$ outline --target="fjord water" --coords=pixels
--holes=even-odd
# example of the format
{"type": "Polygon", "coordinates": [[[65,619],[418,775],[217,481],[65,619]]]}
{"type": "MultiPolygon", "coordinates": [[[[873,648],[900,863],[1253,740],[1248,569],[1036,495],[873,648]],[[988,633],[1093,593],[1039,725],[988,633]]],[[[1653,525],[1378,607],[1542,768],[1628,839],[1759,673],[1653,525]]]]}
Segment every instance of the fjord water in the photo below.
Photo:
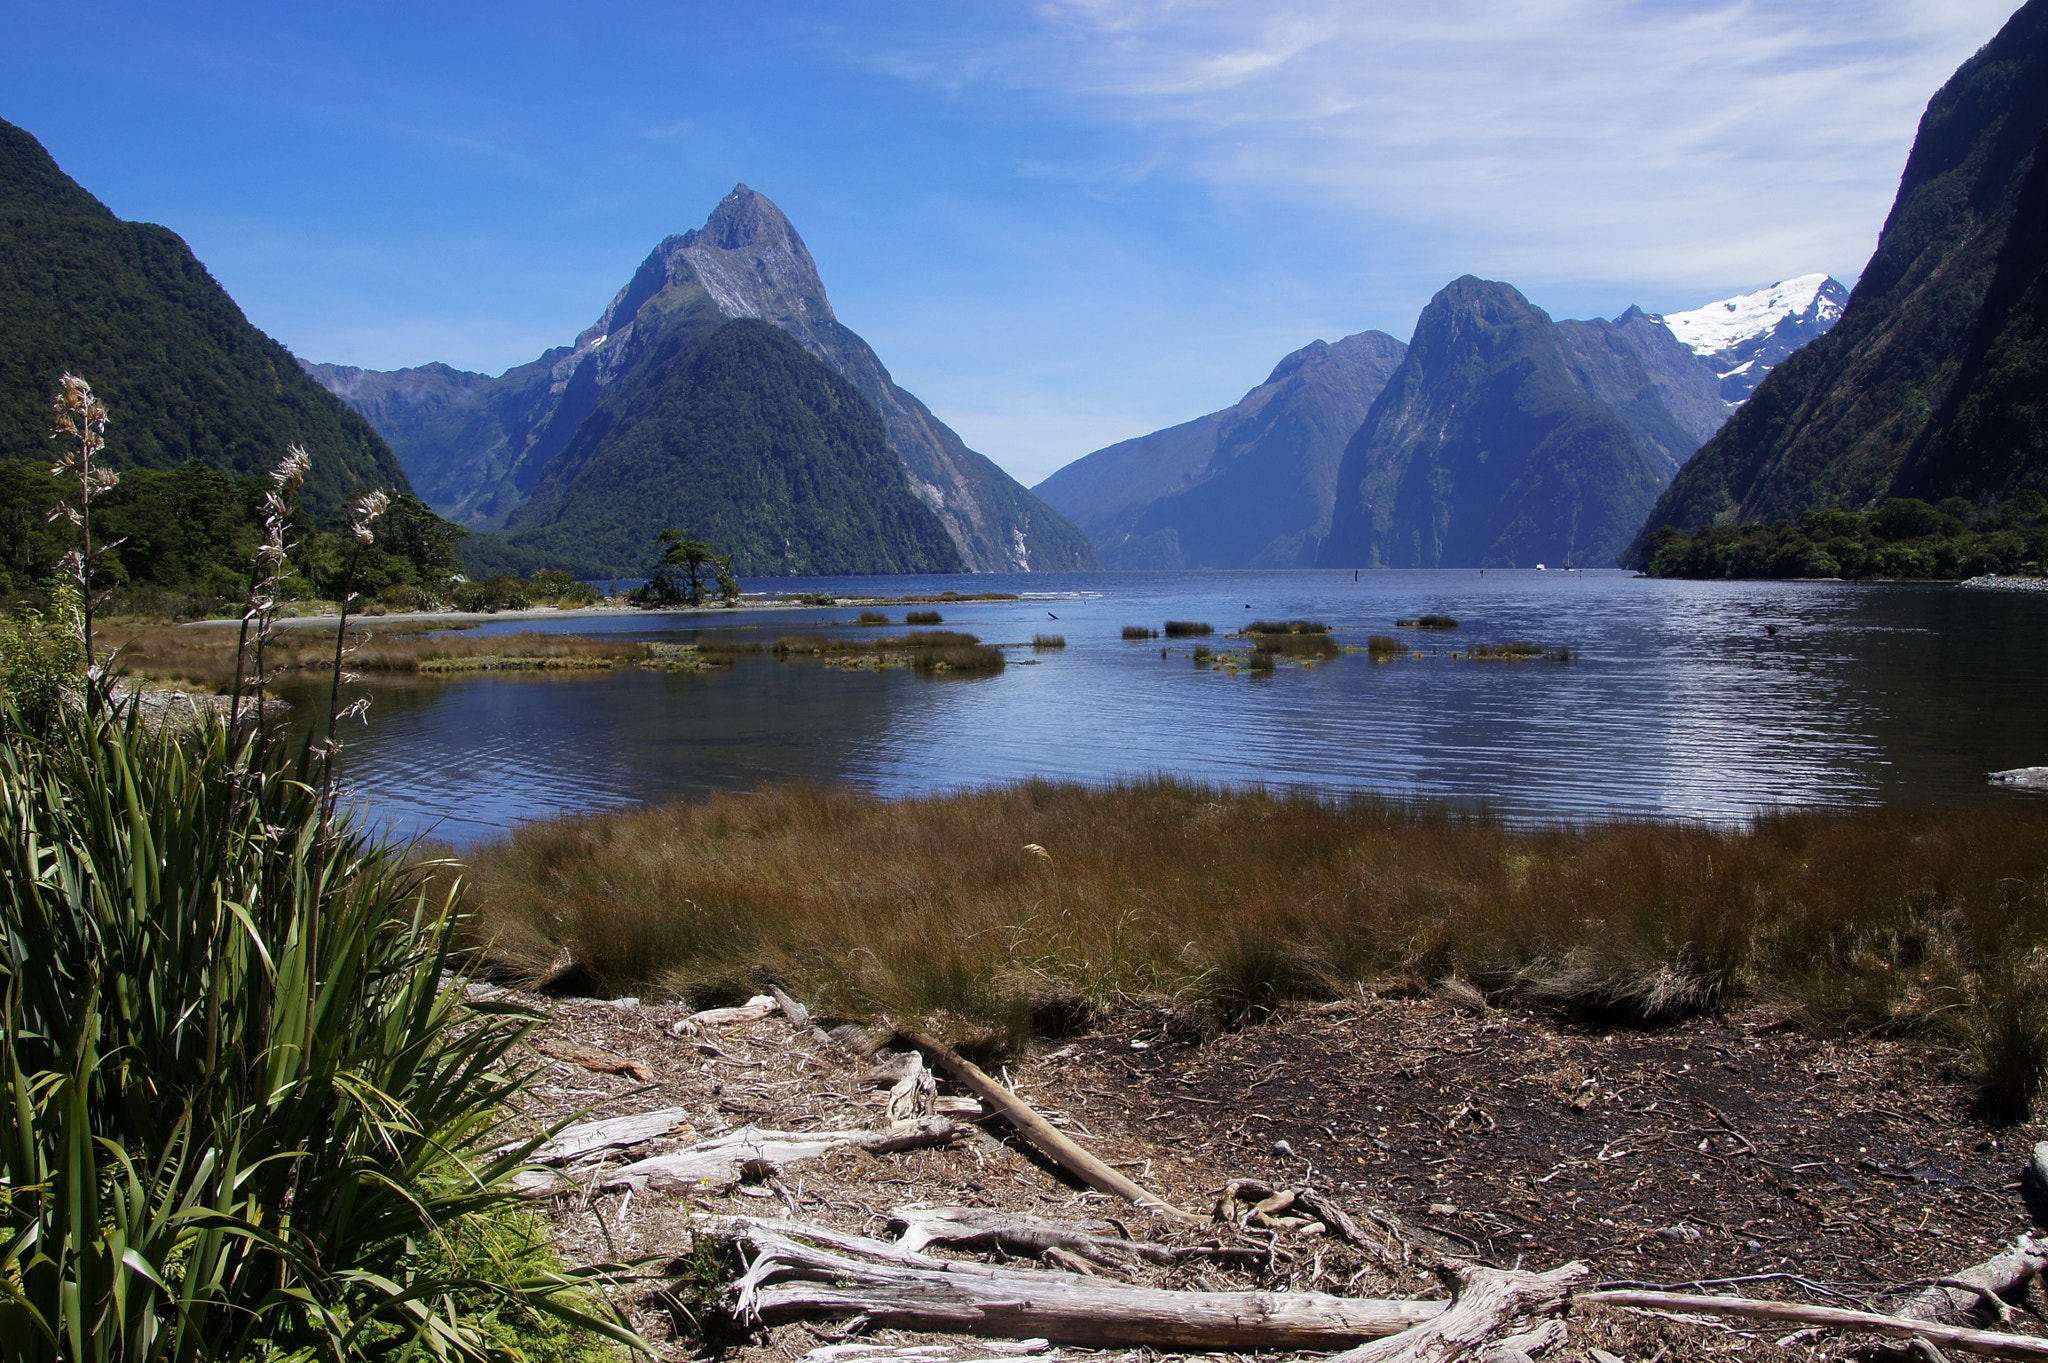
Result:
{"type": "MultiPolygon", "coordinates": [[[[1366,790],[1483,805],[1522,820],[1581,819],[1627,813],[1731,821],[1775,806],[1950,803],[2031,798],[1987,784],[1990,770],[2048,763],[2048,594],[1935,586],[1652,581],[1621,572],[1488,571],[1168,573],[780,580],[748,588],[897,596],[917,592],[1014,591],[1024,600],[943,605],[946,624],[1008,649],[1009,667],[993,677],[921,677],[743,657],[735,667],[689,675],[631,668],[582,676],[474,676],[367,688],[375,698],[367,729],[354,729],[344,758],[345,777],[372,819],[461,844],[490,836],[521,820],[787,781],[845,783],[888,796],[963,788],[1034,776],[1094,782],[1160,773],[1222,783],[1366,790]],[[1224,634],[1254,620],[1308,618],[1329,623],[1345,643],[1396,633],[1416,648],[1524,640],[1569,647],[1570,663],[1452,661],[1447,655],[1377,661],[1354,653],[1305,669],[1283,662],[1273,674],[1198,669],[1188,643],[1225,647],[1224,634]],[[1218,636],[1208,641],[1120,639],[1120,627],[1210,621],[1218,636]],[[1395,620],[1423,613],[1454,615],[1457,632],[1396,631],[1395,620]],[[1064,650],[1033,653],[1034,632],[1061,633],[1064,650]]],[[[875,635],[853,625],[856,608],[624,615],[489,623],[489,633],[539,628],[687,642],[696,636],[768,642],[793,632],[875,635]]]]}

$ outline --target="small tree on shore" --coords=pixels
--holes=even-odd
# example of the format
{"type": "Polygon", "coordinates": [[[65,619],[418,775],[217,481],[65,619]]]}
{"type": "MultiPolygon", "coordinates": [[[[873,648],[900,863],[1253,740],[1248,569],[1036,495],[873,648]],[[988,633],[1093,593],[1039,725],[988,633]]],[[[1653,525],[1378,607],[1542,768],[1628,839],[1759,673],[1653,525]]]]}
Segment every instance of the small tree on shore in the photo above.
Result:
{"type": "Polygon", "coordinates": [[[628,597],[634,604],[645,606],[702,605],[705,597],[705,578],[709,575],[715,582],[721,598],[732,604],[740,598],[739,584],[731,571],[733,554],[721,558],[710,544],[689,537],[677,528],[661,532],[660,540],[667,546],[655,573],[628,597]]]}

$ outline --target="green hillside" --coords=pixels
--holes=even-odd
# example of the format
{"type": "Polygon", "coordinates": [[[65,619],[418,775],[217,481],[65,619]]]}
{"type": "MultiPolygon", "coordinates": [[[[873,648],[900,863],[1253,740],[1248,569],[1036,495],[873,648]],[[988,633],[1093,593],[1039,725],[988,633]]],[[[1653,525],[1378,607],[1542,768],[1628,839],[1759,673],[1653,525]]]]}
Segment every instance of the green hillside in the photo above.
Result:
{"type": "Polygon", "coordinates": [[[510,521],[504,538],[479,535],[464,551],[472,566],[545,562],[589,577],[642,575],[658,557],[658,533],[670,526],[737,556],[735,568],[742,576],[963,571],[961,559],[939,518],[911,495],[876,412],[863,396],[778,327],[744,320],[726,323],[700,345],[667,345],[642,362],[641,372],[612,386],[510,521]]]}
{"type": "Polygon", "coordinates": [[[395,457],[370,425],[304,373],[290,352],[252,325],[176,234],[157,225],[123,222],[61,170],[35,137],[0,120],[0,405],[0,456],[49,462],[50,401],[65,370],[86,377],[110,411],[107,454],[116,466],[173,469],[195,459],[228,476],[264,473],[290,444],[303,443],[314,459],[304,495],[316,515],[331,518],[351,495],[373,487],[404,491],[410,487],[395,457]]]}

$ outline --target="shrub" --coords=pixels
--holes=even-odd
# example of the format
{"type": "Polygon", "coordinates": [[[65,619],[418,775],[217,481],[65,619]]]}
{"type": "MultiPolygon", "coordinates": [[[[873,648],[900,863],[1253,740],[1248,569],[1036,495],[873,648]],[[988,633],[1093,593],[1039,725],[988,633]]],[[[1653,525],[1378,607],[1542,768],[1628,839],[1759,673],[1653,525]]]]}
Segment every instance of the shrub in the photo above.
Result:
{"type": "Polygon", "coordinates": [[[924,626],[935,625],[943,623],[943,617],[940,612],[933,610],[920,610],[908,612],[904,617],[906,625],[915,626],[924,626]]]}
{"type": "Polygon", "coordinates": [[[1158,637],[1157,631],[1142,625],[1125,625],[1121,631],[1121,637],[1128,641],[1139,641],[1152,639],[1158,637]]]}
{"type": "Polygon", "coordinates": [[[478,1274],[476,1235],[496,1240],[518,1203],[508,1181],[535,1142],[503,1147],[506,1102],[524,1085],[507,1061],[533,1020],[516,1010],[467,1005],[461,987],[442,988],[459,922],[446,898],[428,898],[426,868],[407,868],[398,852],[325,818],[323,794],[292,775],[275,744],[241,742],[220,722],[193,730],[152,732],[105,696],[97,706],[65,706],[43,742],[0,742],[0,819],[27,834],[0,845],[1,1171],[9,1196],[0,1205],[0,1330],[10,1359],[144,1361],[298,1357],[514,1356],[497,1323],[529,1311],[629,1339],[622,1326],[594,1322],[566,1294],[582,1275],[543,1271],[520,1277],[478,1274]]]}
{"type": "Polygon", "coordinates": [[[0,701],[12,705],[20,722],[38,732],[52,722],[66,697],[76,692],[85,676],[85,658],[78,590],[62,581],[53,589],[50,612],[46,613],[24,606],[12,619],[0,618],[0,701]]]}
{"type": "Polygon", "coordinates": [[[1213,634],[1213,627],[1208,623],[1202,622],[1167,620],[1164,627],[1165,634],[1168,638],[1206,636],[1213,634]]]}

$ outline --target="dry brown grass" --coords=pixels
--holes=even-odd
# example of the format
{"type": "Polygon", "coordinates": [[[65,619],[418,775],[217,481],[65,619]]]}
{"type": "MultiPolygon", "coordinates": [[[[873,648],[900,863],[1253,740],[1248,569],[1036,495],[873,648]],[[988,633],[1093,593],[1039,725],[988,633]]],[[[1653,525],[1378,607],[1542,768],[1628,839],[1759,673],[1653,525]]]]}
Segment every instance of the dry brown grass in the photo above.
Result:
{"type": "Polygon", "coordinates": [[[507,975],[535,973],[569,950],[594,990],[720,1000],[774,981],[834,1012],[913,1018],[938,1009],[1025,1035],[1037,1019],[1146,1000],[1226,1023],[1295,999],[1328,997],[1369,982],[1469,980],[1492,996],[1600,1021],[1652,1022],[1686,1016],[1733,996],[1779,1003],[1813,1026],[1939,1038],[2038,1079],[2048,965],[2036,948],[2048,926],[2048,808],[1781,813],[1736,831],[1657,821],[1530,829],[1430,806],[1216,790],[1162,780],[1101,789],[1040,783],[900,802],[800,787],[527,826],[471,859],[478,940],[507,975]]]}

